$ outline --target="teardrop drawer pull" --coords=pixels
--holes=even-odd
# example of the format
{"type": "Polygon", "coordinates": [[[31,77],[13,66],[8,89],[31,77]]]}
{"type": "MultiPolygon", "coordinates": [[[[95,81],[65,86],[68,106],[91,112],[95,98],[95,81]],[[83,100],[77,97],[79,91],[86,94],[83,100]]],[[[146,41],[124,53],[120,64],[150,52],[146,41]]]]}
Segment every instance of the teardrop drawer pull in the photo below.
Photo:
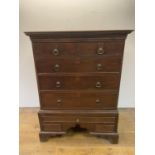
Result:
{"type": "Polygon", "coordinates": [[[62,100],[61,99],[57,99],[57,104],[59,107],[62,103],[62,100]]]}
{"type": "Polygon", "coordinates": [[[77,123],[81,122],[80,121],[77,117],[76,122],[77,123]]]}
{"type": "Polygon", "coordinates": [[[55,64],[54,67],[54,71],[59,71],[60,69],[60,65],[59,64],[55,64]]]}
{"type": "Polygon", "coordinates": [[[96,99],[96,103],[100,103],[100,99],[96,99]]]}
{"type": "Polygon", "coordinates": [[[58,56],[59,55],[59,51],[56,47],[55,49],[53,49],[52,53],[54,54],[52,55],[58,56]]]}
{"type": "Polygon", "coordinates": [[[100,99],[96,99],[96,104],[99,106],[101,106],[102,103],[101,103],[100,99]]]}
{"type": "Polygon", "coordinates": [[[56,87],[59,88],[61,87],[61,82],[59,81],[56,82],[56,87]]]}
{"type": "Polygon", "coordinates": [[[99,82],[96,82],[96,88],[101,88],[102,86],[101,82],[97,81],[99,82]]]}
{"type": "Polygon", "coordinates": [[[97,54],[100,55],[101,55],[105,53],[103,47],[99,47],[97,51],[97,54]]]}
{"type": "Polygon", "coordinates": [[[97,63],[97,69],[98,71],[102,70],[103,66],[103,65],[99,63],[98,65],[97,63]]]}

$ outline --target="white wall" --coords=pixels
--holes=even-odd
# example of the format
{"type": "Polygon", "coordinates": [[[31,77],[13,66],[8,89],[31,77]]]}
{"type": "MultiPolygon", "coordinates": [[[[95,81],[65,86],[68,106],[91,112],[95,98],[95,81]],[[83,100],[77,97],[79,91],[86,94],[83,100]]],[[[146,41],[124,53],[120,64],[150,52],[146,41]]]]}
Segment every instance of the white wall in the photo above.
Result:
{"type": "MultiPolygon", "coordinates": [[[[134,0],[72,0],[20,0],[20,63],[20,107],[32,107],[39,106],[39,102],[36,81],[35,77],[34,64],[32,54],[32,50],[30,41],[28,37],[24,35],[23,31],[43,31],[66,30],[105,30],[128,29],[134,29],[134,0]]],[[[120,89],[119,104],[120,107],[134,107],[134,32],[128,36],[126,41],[124,58],[121,85],[120,89]]]]}

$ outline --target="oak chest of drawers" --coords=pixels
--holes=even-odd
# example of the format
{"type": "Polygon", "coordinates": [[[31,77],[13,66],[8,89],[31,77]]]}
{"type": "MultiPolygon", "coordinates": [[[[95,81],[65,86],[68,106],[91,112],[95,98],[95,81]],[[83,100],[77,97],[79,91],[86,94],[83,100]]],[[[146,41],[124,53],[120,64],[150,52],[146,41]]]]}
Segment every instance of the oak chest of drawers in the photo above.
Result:
{"type": "Polygon", "coordinates": [[[40,110],[38,114],[40,125],[40,141],[46,141],[50,136],[62,135],[66,133],[69,128],[77,126],[87,129],[90,134],[107,138],[113,143],[118,143],[118,134],[117,130],[118,124],[118,115],[117,104],[118,98],[122,64],[124,47],[125,41],[127,34],[131,32],[131,30],[119,30],[115,31],[89,31],[55,32],[25,32],[31,38],[32,43],[38,88],[40,103],[40,110]]]}

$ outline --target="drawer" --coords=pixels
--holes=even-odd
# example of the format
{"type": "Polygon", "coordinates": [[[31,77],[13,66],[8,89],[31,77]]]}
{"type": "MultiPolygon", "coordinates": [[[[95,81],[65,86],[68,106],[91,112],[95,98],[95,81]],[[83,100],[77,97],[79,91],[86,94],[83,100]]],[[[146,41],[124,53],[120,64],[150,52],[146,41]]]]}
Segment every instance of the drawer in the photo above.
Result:
{"type": "Polygon", "coordinates": [[[101,115],[97,117],[98,116],[90,116],[86,115],[88,116],[74,115],[62,115],[64,114],[58,115],[51,114],[48,114],[44,115],[39,115],[40,122],[44,124],[55,124],[53,123],[60,124],[64,122],[67,123],[73,123],[77,124],[86,123],[115,123],[117,121],[117,117],[115,116],[101,116],[101,115]]]}
{"type": "Polygon", "coordinates": [[[41,92],[40,95],[41,109],[63,109],[116,109],[117,105],[117,100],[118,96],[117,93],[113,93],[107,92],[109,93],[101,92],[65,92],[53,91],[51,92],[41,92]]]}
{"type": "MultiPolygon", "coordinates": [[[[69,122],[57,123],[46,123],[42,122],[41,125],[41,129],[42,131],[55,132],[65,132],[70,129],[75,127],[76,125],[76,123],[69,122]]],[[[94,125],[89,123],[90,124],[86,123],[80,123],[80,127],[84,129],[88,129],[90,131],[94,131],[94,127],[95,127],[94,125]]]]}
{"type": "Polygon", "coordinates": [[[48,76],[38,76],[38,81],[40,90],[77,90],[82,89],[89,90],[96,89],[94,90],[112,89],[117,89],[119,88],[120,74],[112,73],[114,74],[110,74],[106,73],[108,74],[97,75],[89,76],[84,75],[83,77],[82,75],[76,76],[67,76],[69,75],[61,76],[63,75],[59,76],[58,75],[54,76],[46,75],[48,76]]]}
{"type": "Polygon", "coordinates": [[[44,123],[41,123],[41,129],[44,131],[57,132],[61,132],[62,130],[62,125],[61,124],[53,123],[49,123],[51,124],[47,123],[48,124],[44,123]]]}
{"type": "MultiPolygon", "coordinates": [[[[92,132],[107,133],[116,132],[117,128],[116,130],[116,124],[102,124],[104,123],[100,124],[102,123],[98,124],[94,124],[93,126],[93,123],[82,123],[84,122],[80,123],[80,127],[84,129],[86,129],[92,132]]],[[[47,122],[49,123],[41,123],[41,129],[42,131],[55,132],[59,132],[66,131],[71,128],[74,128],[76,125],[76,123],[69,122],[61,123],[51,123],[47,122]]]]}
{"type": "Polygon", "coordinates": [[[38,73],[50,73],[67,72],[120,72],[121,68],[121,64],[122,58],[119,56],[112,56],[110,57],[103,57],[99,58],[88,57],[87,59],[83,58],[64,58],[46,59],[40,59],[36,61],[36,68],[38,73]]]}
{"type": "MultiPolygon", "coordinates": [[[[75,127],[76,124],[74,123],[47,123],[41,122],[41,129],[42,131],[53,132],[63,132],[64,131],[65,132],[69,129],[75,127]]],[[[84,127],[86,127],[85,125],[84,127]]]]}
{"type": "Polygon", "coordinates": [[[124,47],[124,41],[122,40],[103,40],[105,41],[83,42],[70,42],[66,43],[60,42],[61,43],[43,42],[34,42],[33,45],[33,49],[35,57],[35,59],[39,59],[45,57],[52,57],[71,56],[93,56],[98,55],[102,56],[107,55],[122,55],[124,47]]]}
{"type": "Polygon", "coordinates": [[[96,124],[95,127],[95,132],[106,133],[116,132],[116,125],[114,124],[107,124],[109,125],[105,124],[96,124]]]}

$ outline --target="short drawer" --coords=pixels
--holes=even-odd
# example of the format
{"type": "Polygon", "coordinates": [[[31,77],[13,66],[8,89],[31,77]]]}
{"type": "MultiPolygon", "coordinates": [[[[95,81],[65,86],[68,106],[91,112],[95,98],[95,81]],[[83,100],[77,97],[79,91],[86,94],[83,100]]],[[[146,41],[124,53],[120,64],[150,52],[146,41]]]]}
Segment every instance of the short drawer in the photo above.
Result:
{"type": "Polygon", "coordinates": [[[117,128],[116,130],[116,125],[114,124],[107,124],[109,125],[105,124],[96,124],[95,127],[95,132],[106,133],[116,132],[117,128]]]}
{"type": "Polygon", "coordinates": [[[67,76],[69,75],[61,76],[63,75],[59,76],[58,75],[52,76],[49,75],[45,76],[38,76],[38,81],[40,90],[77,90],[81,89],[90,90],[94,89],[98,90],[109,89],[117,89],[119,88],[120,74],[114,73],[116,74],[112,73],[114,74],[91,75],[91,76],[86,75],[74,76],[67,76]]]}
{"type": "Polygon", "coordinates": [[[119,56],[110,56],[112,57],[107,57],[97,58],[89,57],[85,59],[83,58],[72,58],[74,59],[68,58],[44,59],[40,59],[36,61],[36,68],[38,73],[51,73],[68,72],[120,72],[121,68],[121,64],[122,58],[119,56]]]}
{"type": "Polygon", "coordinates": [[[60,124],[52,123],[48,124],[50,123],[45,124],[47,123],[41,123],[41,128],[43,131],[56,132],[61,132],[62,130],[62,125],[60,124]]]}
{"type": "Polygon", "coordinates": [[[45,57],[52,57],[71,56],[93,56],[97,55],[101,56],[110,55],[122,55],[124,46],[124,41],[122,40],[103,40],[103,41],[85,42],[73,42],[63,43],[41,42],[34,42],[33,45],[33,49],[35,57],[35,59],[39,59],[45,57]]]}
{"type": "Polygon", "coordinates": [[[41,109],[63,109],[116,109],[117,105],[117,100],[118,96],[117,93],[113,93],[107,92],[109,93],[101,92],[65,92],[67,91],[61,92],[57,91],[54,91],[50,92],[40,92],[40,95],[41,109]]]}

